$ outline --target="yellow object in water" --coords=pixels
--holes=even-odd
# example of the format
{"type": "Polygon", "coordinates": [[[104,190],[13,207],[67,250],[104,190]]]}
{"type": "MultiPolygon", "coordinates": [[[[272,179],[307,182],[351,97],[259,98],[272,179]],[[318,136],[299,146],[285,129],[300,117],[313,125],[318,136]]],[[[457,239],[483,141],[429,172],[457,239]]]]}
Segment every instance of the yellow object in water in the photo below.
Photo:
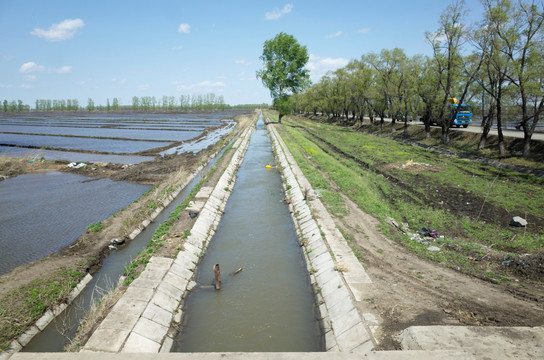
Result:
{"type": "Polygon", "coordinates": [[[268,169],[272,168],[272,166],[268,164],[266,166],[267,170],[268,169]]]}

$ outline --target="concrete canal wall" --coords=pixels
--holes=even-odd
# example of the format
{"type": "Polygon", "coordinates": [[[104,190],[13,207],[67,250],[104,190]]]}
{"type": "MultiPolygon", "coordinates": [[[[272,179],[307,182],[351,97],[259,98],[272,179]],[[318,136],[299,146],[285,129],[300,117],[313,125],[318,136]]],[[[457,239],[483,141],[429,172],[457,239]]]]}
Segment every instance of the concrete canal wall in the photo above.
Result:
{"type": "MultiPolygon", "coordinates": [[[[202,188],[188,210],[199,212],[199,216],[184,244],[184,248],[175,259],[159,257],[152,257],[145,270],[129,287],[83,348],[83,352],[167,352],[171,349],[176,329],[182,318],[182,300],[196,284],[193,280],[194,272],[199,261],[199,255],[204,252],[219,223],[235,179],[237,169],[242,161],[254,128],[253,126],[243,133],[234,145],[236,151],[230,164],[214,188],[202,188]]],[[[306,242],[306,260],[312,283],[319,305],[327,352],[369,352],[375,345],[372,334],[354,305],[353,297],[361,299],[365,284],[372,283],[339,233],[320,201],[314,195],[311,203],[316,203],[310,209],[303,193],[313,194],[310,186],[279,137],[273,126],[269,126],[276,156],[284,181],[284,186],[290,201],[290,208],[299,238],[306,242]],[[311,212],[318,212],[320,216],[319,226],[311,212]],[[339,265],[350,272],[343,274],[337,270],[339,265]]]]}
{"type": "Polygon", "coordinates": [[[249,126],[233,145],[236,150],[229,165],[214,188],[204,187],[197,194],[194,201],[187,210],[199,213],[190,235],[183,244],[184,249],[180,251],[175,259],[156,256],[152,257],[142,274],[132,282],[124,294],[84,346],[82,352],[111,352],[146,353],[169,352],[172,345],[174,332],[171,326],[180,322],[182,315],[181,303],[185,296],[196,284],[192,279],[201,254],[204,252],[218,225],[233,186],[237,169],[242,160],[247,149],[254,126],[249,126]]]}
{"type": "Polygon", "coordinates": [[[376,344],[371,331],[356,308],[354,301],[362,301],[365,287],[372,282],[338,230],[335,226],[333,221],[321,202],[316,196],[311,186],[301,171],[273,125],[268,125],[273,141],[274,149],[284,180],[284,187],[290,202],[291,213],[297,228],[298,236],[304,246],[308,270],[311,275],[312,285],[316,294],[322,319],[327,351],[368,353],[376,344]]]}

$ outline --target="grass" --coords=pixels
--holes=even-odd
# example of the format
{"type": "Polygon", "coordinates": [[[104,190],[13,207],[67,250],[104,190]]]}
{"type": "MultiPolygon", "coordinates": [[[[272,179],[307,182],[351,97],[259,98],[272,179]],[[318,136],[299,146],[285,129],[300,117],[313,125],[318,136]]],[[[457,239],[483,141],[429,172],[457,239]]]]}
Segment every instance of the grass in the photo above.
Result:
{"type": "MultiPolygon", "coordinates": [[[[426,251],[427,246],[411,240],[409,234],[393,233],[386,225],[382,226],[383,231],[423,258],[479,276],[489,278],[483,262],[475,262],[468,259],[471,254],[476,255],[492,251],[495,256],[506,258],[525,253],[532,253],[544,250],[544,229],[539,224],[528,228],[522,233],[517,229],[501,225],[513,214],[538,220],[544,212],[544,180],[533,176],[487,166],[476,162],[451,156],[445,156],[393,140],[331,124],[308,120],[298,117],[284,117],[279,132],[300,167],[331,213],[341,218],[346,210],[338,191],[332,190],[331,181],[346,195],[362,209],[382,220],[392,216],[398,223],[405,222],[414,231],[424,227],[435,229],[444,236],[437,245],[443,249],[439,252],[426,251]],[[431,171],[408,171],[401,166],[408,163],[420,163],[431,171]]],[[[509,277],[494,268],[494,279],[504,279],[509,277]]]]}
{"type": "Polygon", "coordinates": [[[28,327],[34,323],[48,310],[64,301],[72,290],[84,276],[84,272],[80,269],[75,269],[61,268],[55,275],[49,278],[40,278],[6,294],[0,300],[0,350],[6,350],[12,340],[24,332],[28,327]]]}
{"type": "Polygon", "coordinates": [[[102,222],[97,222],[99,223],[92,224],[87,226],[86,230],[89,232],[96,232],[94,233],[101,231],[103,229],[103,225],[102,222]]]}

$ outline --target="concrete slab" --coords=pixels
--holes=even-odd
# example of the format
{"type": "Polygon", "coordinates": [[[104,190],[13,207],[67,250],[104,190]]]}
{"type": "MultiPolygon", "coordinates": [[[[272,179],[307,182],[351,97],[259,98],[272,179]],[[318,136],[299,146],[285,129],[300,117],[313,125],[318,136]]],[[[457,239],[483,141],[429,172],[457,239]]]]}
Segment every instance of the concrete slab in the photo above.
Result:
{"type": "Polygon", "coordinates": [[[479,327],[457,326],[412,326],[402,331],[399,337],[402,348],[408,350],[446,350],[463,349],[478,358],[499,359],[544,359],[544,327],[479,327]]]}
{"type": "Polygon", "coordinates": [[[95,331],[91,337],[87,342],[84,347],[85,350],[105,352],[119,352],[123,345],[130,332],[129,330],[125,330],[103,329],[100,328],[95,331]]]}
{"type": "Polygon", "coordinates": [[[132,332],[142,336],[157,343],[161,344],[168,331],[168,327],[164,326],[146,318],[142,318],[139,319],[132,332]]]}
{"type": "Polygon", "coordinates": [[[173,317],[173,314],[152,303],[150,303],[146,308],[142,316],[142,317],[150,320],[156,323],[165,327],[169,327],[173,317]]]}
{"type": "Polygon", "coordinates": [[[185,289],[181,290],[167,282],[164,281],[158,286],[156,294],[163,293],[174,299],[181,299],[184,290],[185,289]]]}
{"type": "Polygon", "coordinates": [[[163,279],[163,282],[165,282],[175,287],[182,292],[186,289],[189,280],[188,278],[184,278],[177,275],[172,272],[168,272],[163,279]]]}
{"type": "Polygon", "coordinates": [[[134,302],[137,301],[149,301],[149,299],[153,296],[154,290],[149,288],[140,288],[132,287],[128,286],[130,287],[125,291],[125,293],[120,300],[129,300],[134,302]]]}
{"type": "Polygon", "coordinates": [[[121,352],[126,353],[158,353],[160,349],[160,344],[144,337],[134,332],[130,334],[130,335],[126,342],[126,343],[121,352]]]}
{"type": "Polygon", "coordinates": [[[152,301],[153,304],[158,306],[169,312],[174,312],[177,307],[178,307],[180,299],[175,299],[161,292],[157,292],[151,301],[152,301]]]}
{"type": "Polygon", "coordinates": [[[27,331],[17,338],[17,342],[23,347],[27,345],[34,336],[40,332],[40,329],[36,326],[31,326],[27,331]]]}
{"type": "Polygon", "coordinates": [[[35,325],[42,331],[46,328],[49,323],[54,319],[54,313],[50,310],[48,310],[36,323],[35,325]]]}
{"type": "Polygon", "coordinates": [[[343,296],[346,296],[341,293],[336,293],[340,299],[340,301],[336,301],[333,305],[329,305],[328,299],[326,297],[328,313],[331,319],[338,319],[344,315],[356,308],[353,303],[349,297],[340,298],[343,296]]]}
{"type": "Polygon", "coordinates": [[[136,300],[132,298],[123,296],[117,302],[113,307],[112,311],[117,311],[121,313],[128,313],[141,314],[145,309],[150,299],[140,300],[136,300]]]}
{"type": "Polygon", "coordinates": [[[112,309],[105,319],[102,322],[99,326],[100,329],[118,330],[130,330],[134,327],[138,320],[140,316],[142,308],[137,309],[141,311],[133,311],[133,309],[126,309],[126,308],[121,311],[118,309],[112,309]]]}
{"type": "Polygon", "coordinates": [[[203,186],[198,192],[195,196],[194,199],[207,199],[210,195],[213,190],[213,187],[207,186],[203,186]]]}
{"type": "Polygon", "coordinates": [[[368,345],[373,345],[369,348],[372,349],[374,346],[371,341],[371,337],[367,332],[362,323],[358,322],[352,327],[346,330],[340,334],[336,336],[337,343],[341,351],[348,352],[352,351],[356,348],[368,342],[368,345]]]}

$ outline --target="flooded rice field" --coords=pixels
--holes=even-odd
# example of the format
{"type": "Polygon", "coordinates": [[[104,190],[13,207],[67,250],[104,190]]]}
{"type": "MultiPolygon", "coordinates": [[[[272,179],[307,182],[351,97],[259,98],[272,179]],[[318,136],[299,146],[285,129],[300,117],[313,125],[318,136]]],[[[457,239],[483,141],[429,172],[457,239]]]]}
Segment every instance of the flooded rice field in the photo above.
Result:
{"type": "MultiPolygon", "coordinates": [[[[190,114],[119,113],[21,113],[0,115],[0,155],[9,157],[82,162],[127,164],[138,164],[171,154],[196,153],[212,145],[234,128],[235,122],[232,118],[238,113],[190,114]]],[[[141,184],[87,177],[80,175],[53,171],[21,175],[11,178],[2,173],[2,166],[0,163],[0,179],[7,179],[0,182],[0,275],[10,272],[16,267],[56,252],[69,245],[85,232],[88,225],[102,221],[141,196],[151,185],[145,182],[141,184]]],[[[121,180],[138,181],[129,177],[121,180]]]]}
{"type": "Polygon", "coordinates": [[[36,159],[45,158],[49,160],[58,160],[84,162],[108,163],[125,164],[138,164],[142,162],[150,161],[155,158],[151,156],[125,155],[101,154],[78,152],[62,151],[42,149],[31,149],[12,146],[0,146],[0,155],[1,155],[13,158],[23,158],[36,159]]]}
{"type": "MultiPolygon", "coordinates": [[[[0,155],[5,155],[3,149],[10,147],[55,150],[73,150],[95,152],[106,154],[133,154],[158,148],[163,148],[161,155],[178,154],[185,152],[197,152],[215,142],[234,126],[233,113],[193,114],[120,113],[104,113],[100,114],[73,112],[74,113],[20,113],[0,115],[0,155]],[[198,141],[193,140],[204,134],[198,141]],[[164,151],[164,147],[172,147],[164,151]]],[[[76,160],[102,162],[91,158],[90,160],[76,160]]]]}
{"type": "Polygon", "coordinates": [[[88,225],[100,222],[141,196],[150,186],[100,179],[91,181],[85,176],[55,172],[20,175],[0,182],[0,274],[5,274],[16,267],[48,255],[61,249],[70,244],[86,231],[88,225]]]}

